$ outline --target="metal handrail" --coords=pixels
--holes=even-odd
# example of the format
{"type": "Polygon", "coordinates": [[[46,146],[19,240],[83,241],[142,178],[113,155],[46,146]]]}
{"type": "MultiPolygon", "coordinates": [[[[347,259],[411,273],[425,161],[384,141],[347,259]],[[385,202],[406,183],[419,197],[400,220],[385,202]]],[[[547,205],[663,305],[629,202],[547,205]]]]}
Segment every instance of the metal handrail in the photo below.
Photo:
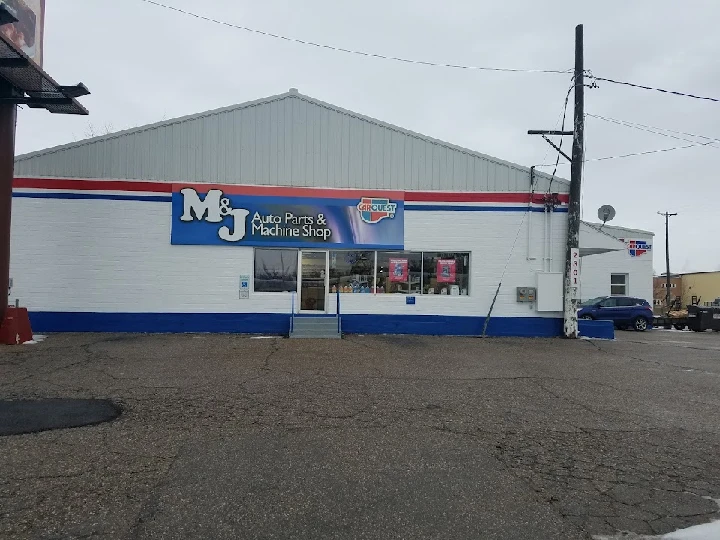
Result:
{"type": "Polygon", "coordinates": [[[291,307],[290,328],[291,335],[294,329],[295,303],[295,292],[291,292],[291,307]]]}
{"type": "Polygon", "coordinates": [[[341,329],[340,308],[340,293],[339,288],[336,292],[336,300],[337,304],[336,313],[338,328],[338,333],[341,334],[341,329]]]}

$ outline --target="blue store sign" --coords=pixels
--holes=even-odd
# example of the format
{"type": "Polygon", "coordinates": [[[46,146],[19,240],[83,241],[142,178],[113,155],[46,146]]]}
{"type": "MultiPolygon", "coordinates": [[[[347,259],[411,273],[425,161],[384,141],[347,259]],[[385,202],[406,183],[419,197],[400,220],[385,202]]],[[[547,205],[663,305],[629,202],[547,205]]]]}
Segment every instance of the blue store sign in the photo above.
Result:
{"type": "Polygon", "coordinates": [[[252,186],[191,186],[173,185],[171,244],[176,245],[228,245],[251,246],[404,249],[404,204],[402,192],[374,192],[301,188],[283,188],[252,186]]]}

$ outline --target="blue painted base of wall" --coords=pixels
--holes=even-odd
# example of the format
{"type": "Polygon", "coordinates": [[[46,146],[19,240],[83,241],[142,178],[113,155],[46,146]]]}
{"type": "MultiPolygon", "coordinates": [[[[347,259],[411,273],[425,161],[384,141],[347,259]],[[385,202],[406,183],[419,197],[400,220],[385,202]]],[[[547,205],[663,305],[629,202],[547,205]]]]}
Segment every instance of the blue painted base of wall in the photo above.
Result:
{"type": "MultiPolygon", "coordinates": [[[[415,315],[376,315],[343,315],[342,320],[343,332],[351,334],[403,334],[436,335],[477,336],[482,335],[483,326],[485,321],[485,317],[449,316],[415,315]]],[[[497,317],[490,320],[487,330],[487,336],[555,337],[561,336],[563,324],[562,319],[555,319],[535,317],[497,317]]]]}
{"type": "MultiPolygon", "coordinates": [[[[30,312],[30,318],[34,333],[73,332],[126,332],[149,333],[236,333],[288,335],[290,325],[290,314],[228,313],[103,313],[81,312],[30,312]]],[[[477,336],[482,334],[484,317],[451,316],[350,314],[342,316],[342,331],[347,334],[400,334],[477,336]]],[[[488,336],[556,337],[562,334],[563,319],[532,317],[497,317],[490,320],[487,332],[488,336]]]]}

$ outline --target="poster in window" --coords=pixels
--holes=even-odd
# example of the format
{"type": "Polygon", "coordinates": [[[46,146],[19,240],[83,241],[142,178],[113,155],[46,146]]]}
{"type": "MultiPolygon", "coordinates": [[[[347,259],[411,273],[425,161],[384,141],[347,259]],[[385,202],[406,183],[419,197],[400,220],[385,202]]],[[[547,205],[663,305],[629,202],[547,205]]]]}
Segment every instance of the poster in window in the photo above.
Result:
{"type": "Polygon", "coordinates": [[[404,258],[389,258],[389,274],[390,274],[389,278],[390,282],[408,282],[408,259],[404,258]]]}
{"type": "Polygon", "coordinates": [[[452,259],[441,259],[437,261],[437,283],[455,283],[456,279],[456,260],[452,259]]]}

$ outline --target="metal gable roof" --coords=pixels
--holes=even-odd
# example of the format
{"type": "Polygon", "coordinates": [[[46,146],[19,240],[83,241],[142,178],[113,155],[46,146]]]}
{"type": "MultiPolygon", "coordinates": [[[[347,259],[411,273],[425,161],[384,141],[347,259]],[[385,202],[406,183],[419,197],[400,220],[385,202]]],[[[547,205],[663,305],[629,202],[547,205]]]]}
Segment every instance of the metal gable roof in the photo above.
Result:
{"type": "Polygon", "coordinates": [[[580,222],[599,232],[603,232],[618,239],[621,237],[614,235],[619,234],[625,236],[635,234],[650,236],[655,236],[654,232],[617,226],[590,222],[584,220],[580,222]]]}
{"type": "MultiPolygon", "coordinates": [[[[16,157],[16,174],[44,176],[182,180],[214,182],[302,185],[320,185],[328,187],[347,187],[497,191],[527,190],[529,185],[529,168],[511,163],[417,133],[301,94],[293,89],[285,93],[231,106],[159,122],[26,154],[16,157]]],[[[550,176],[536,170],[537,190],[551,189],[550,176]]],[[[568,181],[555,177],[552,182],[556,191],[568,192],[568,181]]]]}

